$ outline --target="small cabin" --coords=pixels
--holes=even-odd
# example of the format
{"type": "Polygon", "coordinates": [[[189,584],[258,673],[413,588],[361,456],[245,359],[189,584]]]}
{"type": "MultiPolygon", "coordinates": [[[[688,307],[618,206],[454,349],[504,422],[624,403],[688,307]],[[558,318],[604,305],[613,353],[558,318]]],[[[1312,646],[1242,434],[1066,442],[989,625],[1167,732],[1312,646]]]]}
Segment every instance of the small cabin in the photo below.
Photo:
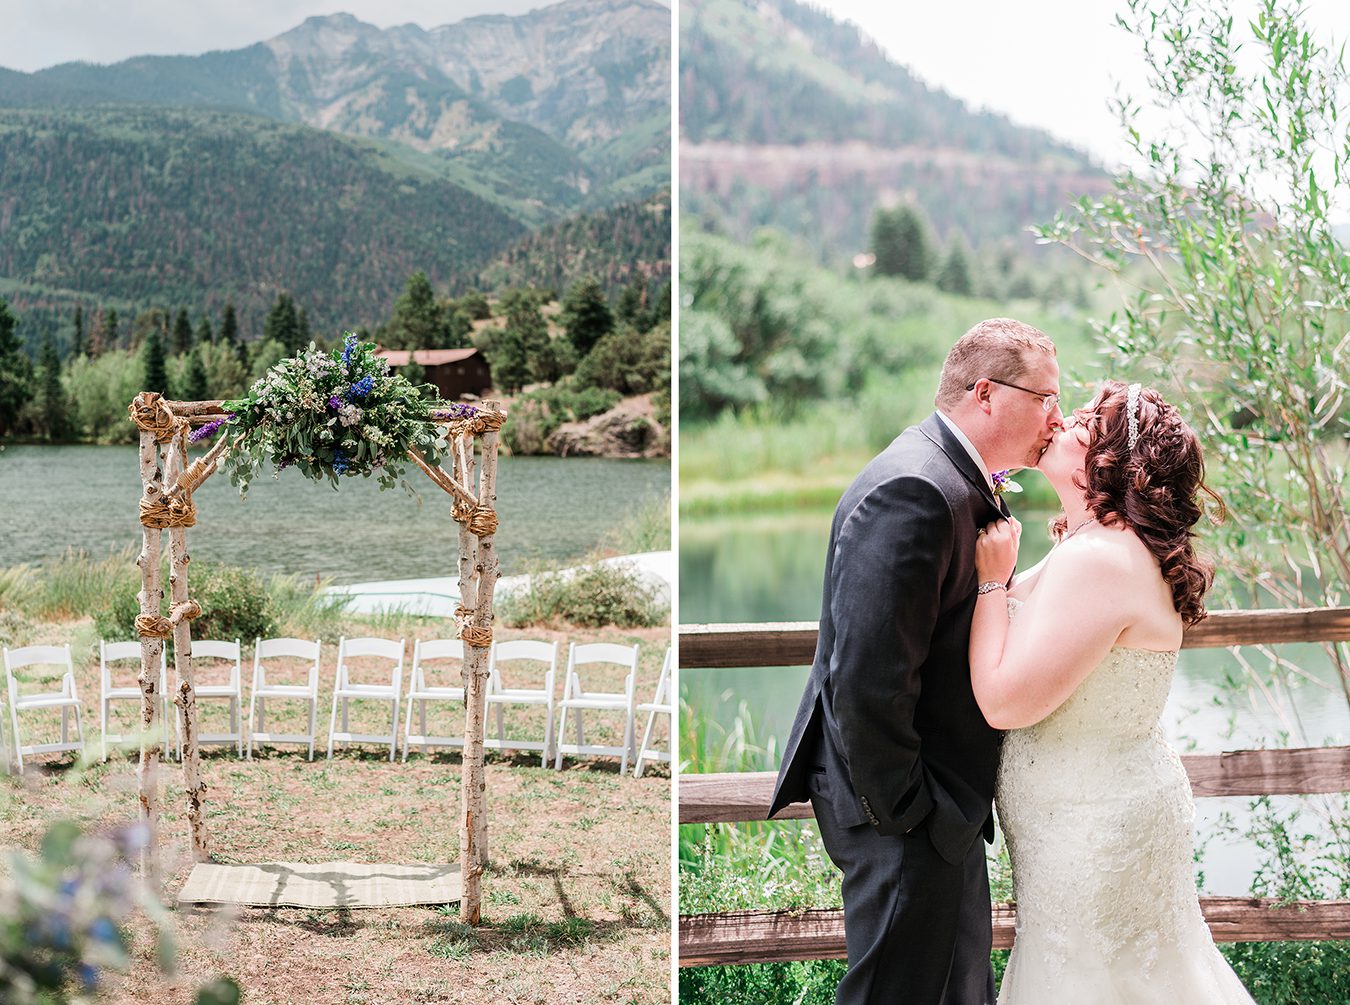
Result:
{"type": "Polygon", "coordinates": [[[455,400],[467,395],[482,397],[488,394],[492,386],[490,368],[478,348],[402,350],[381,349],[375,354],[386,360],[392,369],[405,366],[412,360],[424,368],[427,382],[436,386],[443,400],[455,400]]]}

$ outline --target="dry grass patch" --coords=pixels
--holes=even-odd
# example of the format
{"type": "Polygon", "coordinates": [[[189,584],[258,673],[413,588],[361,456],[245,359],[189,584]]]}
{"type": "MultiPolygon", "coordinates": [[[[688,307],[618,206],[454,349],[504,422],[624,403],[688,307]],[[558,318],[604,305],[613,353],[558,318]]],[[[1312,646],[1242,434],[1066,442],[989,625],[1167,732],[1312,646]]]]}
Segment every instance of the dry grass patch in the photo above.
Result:
{"type": "MultiPolygon", "coordinates": [[[[171,981],[156,970],[149,923],[137,923],[133,971],[110,979],[101,1000],[111,1003],[190,1003],[196,987],[222,972],[240,982],[248,1005],[344,1005],[451,1002],[662,1002],[670,1000],[670,781],[668,764],[654,764],[641,779],[619,774],[617,758],[568,758],[561,773],[540,766],[537,753],[487,752],[490,867],[484,881],[484,924],[475,929],[458,922],[458,906],[364,910],[177,909],[174,917],[180,952],[179,974],[171,981]]],[[[232,748],[206,747],[202,760],[208,826],[215,858],[222,862],[307,861],[458,862],[460,759],[457,749],[414,750],[407,763],[387,761],[388,747],[340,746],[331,761],[323,759],[336,646],[324,644],[316,757],[311,763],[302,747],[260,748],[251,763],[237,759],[232,748]]],[[[4,847],[34,850],[49,824],[65,817],[96,828],[124,825],[136,814],[135,763],[129,754],[117,754],[107,763],[78,767],[68,758],[39,758],[21,778],[0,778],[0,832],[4,847]]],[[[172,903],[191,869],[180,770],[175,763],[163,765],[162,882],[165,903],[172,903]]],[[[90,755],[98,752],[97,641],[88,621],[38,626],[26,644],[72,641],[90,755]]],[[[637,630],[500,631],[499,638],[562,639],[559,686],[567,641],[641,643],[638,700],[651,698],[670,629],[637,630]]],[[[407,636],[410,659],[412,637],[431,639],[445,632],[445,622],[386,619],[376,626],[354,620],[343,626],[348,635],[407,636]]],[[[462,710],[433,706],[427,713],[433,734],[462,734],[462,710]]],[[[542,709],[509,711],[507,731],[542,736],[542,709]]],[[[301,728],[302,712],[279,702],[269,713],[269,729],[286,732],[301,728]]],[[[587,721],[587,742],[617,742],[621,723],[602,726],[599,718],[587,721]]],[[[206,708],[211,732],[224,718],[223,704],[206,708]]],[[[368,724],[387,722],[388,711],[371,707],[368,724]]],[[[252,654],[246,646],[244,674],[246,697],[252,654]]],[[[669,730],[662,719],[658,727],[663,747],[669,730]]]]}

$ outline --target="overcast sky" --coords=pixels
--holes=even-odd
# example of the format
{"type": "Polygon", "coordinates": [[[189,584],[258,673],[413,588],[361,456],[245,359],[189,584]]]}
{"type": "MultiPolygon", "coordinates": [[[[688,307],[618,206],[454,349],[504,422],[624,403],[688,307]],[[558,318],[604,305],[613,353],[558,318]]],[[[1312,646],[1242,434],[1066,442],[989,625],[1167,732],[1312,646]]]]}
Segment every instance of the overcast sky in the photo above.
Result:
{"type": "MultiPolygon", "coordinates": [[[[1115,25],[1115,12],[1127,9],[1123,0],[960,0],[940,4],[884,3],[877,0],[810,0],[810,4],[861,27],[893,60],[910,68],[920,78],[973,105],[1007,114],[1016,123],[1041,127],[1093,154],[1109,166],[1116,166],[1128,155],[1118,123],[1106,105],[1118,82],[1138,98],[1146,94],[1141,51],[1130,35],[1115,25]]],[[[1302,5],[1321,41],[1341,44],[1350,39],[1350,4],[1344,0],[1304,0],[1302,5]]],[[[1258,6],[1255,0],[1234,0],[1228,5],[1236,18],[1250,20],[1258,6]]],[[[1240,19],[1233,28],[1236,37],[1251,37],[1240,19]]]]}
{"type": "Polygon", "coordinates": [[[0,0],[0,67],[30,71],[74,60],[109,63],[143,54],[195,54],[218,49],[236,49],[282,34],[310,16],[346,12],[382,28],[412,22],[429,29],[484,14],[519,14],[552,5],[553,0],[227,0],[0,0]]]}

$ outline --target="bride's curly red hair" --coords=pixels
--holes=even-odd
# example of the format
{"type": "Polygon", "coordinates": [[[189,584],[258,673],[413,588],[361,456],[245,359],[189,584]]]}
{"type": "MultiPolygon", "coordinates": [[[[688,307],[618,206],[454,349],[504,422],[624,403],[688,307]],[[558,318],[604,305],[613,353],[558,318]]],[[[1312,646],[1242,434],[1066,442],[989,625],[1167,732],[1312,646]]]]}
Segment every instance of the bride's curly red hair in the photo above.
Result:
{"type": "MultiPolygon", "coordinates": [[[[1207,495],[1217,507],[1217,519],[1224,518],[1224,503],[1204,482],[1204,460],[1197,435],[1174,408],[1154,389],[1141,388],[1138,403],[1138,438],[1133,451],[1129,446],[1126,383],[1107,380],[1087,410],[1097,420],[1089,423],[1089,441],[1085,456],[1082,488],[1089,511],[1105,526],[1129,526],[1157,558],[1164,578],[1171,588],[1174,606],[1188,627],[1206,618],[1203,597],[1213,583],[1214,564],[1195,554],[1193,528],[1204,514],[1203,496],[1207,495]]],[[[1051,527],[1057,539],[1064,534],[1067,520],[1061,516],[1051,527]]]]}

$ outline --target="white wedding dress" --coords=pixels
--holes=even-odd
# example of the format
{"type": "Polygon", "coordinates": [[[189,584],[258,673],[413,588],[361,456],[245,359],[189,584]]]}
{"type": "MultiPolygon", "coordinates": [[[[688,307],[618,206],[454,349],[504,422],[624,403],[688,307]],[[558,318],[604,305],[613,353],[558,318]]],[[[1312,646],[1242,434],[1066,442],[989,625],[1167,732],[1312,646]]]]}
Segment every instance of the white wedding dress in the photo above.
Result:
{"type": "MultiPolygon", "coordinates": [[[[1017,907],[1016,938],[998,998],[999,1005],[1157,1005],[1250,1005],[1253,1001],[1214,944],[1199,906],[1193,871],[1194,804],[1182,761],[1164,740],[1159,725],[1178,654],[1116,646],[1060,708],[1036,725],[1006,733],[995,790],[998,816],[1009,847],[1017,907]]],[[[1015,617],[1021,602],[1009,599],[1009,617],[1015,617]]]]}

